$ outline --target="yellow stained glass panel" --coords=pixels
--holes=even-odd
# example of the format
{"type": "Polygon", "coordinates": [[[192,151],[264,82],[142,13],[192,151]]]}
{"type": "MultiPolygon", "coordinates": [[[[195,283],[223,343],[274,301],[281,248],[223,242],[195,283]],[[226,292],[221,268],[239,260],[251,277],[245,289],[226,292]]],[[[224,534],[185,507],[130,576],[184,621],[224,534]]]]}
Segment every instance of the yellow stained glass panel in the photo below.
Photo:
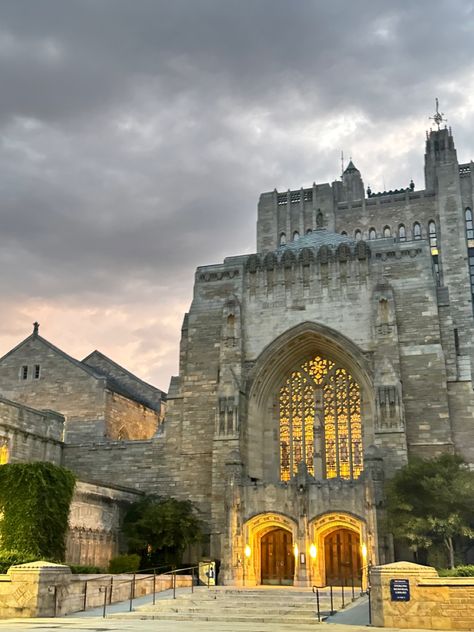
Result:
{"type": "MultiPolygon", "coordinates": [[[[292,372],[281,388],[279,394],[280,454],[280,477],[282,481],[287,481],[297,474],[299,463],[305,463],[309,473],[317,478],[342,478],[347,479],[358,478],[363,470],[362,428],[360,402],[360,388],[346,368],[338,367],[332,360],[316,356],[301,365],[299,369],[292,372]],[[322,426],[315,436],[315,428],[317,421],[316,403],[317,395],[320,400],[322,393],[322,426]],[[315,469],[315,453],[320,456],[321,472],[315,469]],[[316,437],[320,445],[315,445],[316,437]]],[[[321,410],[321,402],[318,402],[318,410],[321,410]]]]}

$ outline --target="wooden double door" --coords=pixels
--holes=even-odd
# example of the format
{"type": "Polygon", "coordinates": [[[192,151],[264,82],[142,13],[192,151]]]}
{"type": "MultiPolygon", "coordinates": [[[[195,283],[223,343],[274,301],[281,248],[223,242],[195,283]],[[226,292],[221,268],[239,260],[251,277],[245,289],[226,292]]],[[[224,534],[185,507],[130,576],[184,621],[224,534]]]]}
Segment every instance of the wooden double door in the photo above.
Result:
{"type": "Polygon", "coordinates": [[[349,585],[353,578],[355,583],[360,579],[361,567],[360,544],[360,539],[358,534],[348,529],[339,529],[327,535],[324,541],[326,576],[326,585],[349,585]]]}
{"type": "Polygon", "coordinates": [[[261,547],[261,583],[273,585],[292,585],[294,576],[295,564],[292,535],[289,531],[281,528],[276,528],[262,536],[260,543],[261,547]]]}

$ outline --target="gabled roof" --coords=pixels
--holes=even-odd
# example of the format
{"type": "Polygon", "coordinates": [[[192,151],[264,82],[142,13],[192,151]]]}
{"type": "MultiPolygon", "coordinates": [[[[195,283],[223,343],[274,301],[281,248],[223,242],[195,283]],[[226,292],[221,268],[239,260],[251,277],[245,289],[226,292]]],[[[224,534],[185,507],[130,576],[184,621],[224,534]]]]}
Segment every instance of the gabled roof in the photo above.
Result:
{"type": "Polygon", "coordinates": [[[157,395],[159,401],[164,401],[166,398],[166,393],[154,386],[146,382],[129,371],[122,366],[112,360],[107,356],[99,351],[95,350],[83,359],[82,362],[87,367],[87,362],[96,357],[112,368],[117,370],[119,374],[110,374],[107,370],[100,366],[94,366],[93,369],[96,373],[105,377],[112,390],[116,392],[154,409],[157,409],[158,403],[136,391],[120,377],[120,373],[124,374],[139,385],[142,385],[157,395]]]}
{"type": "MultiPolygon", "coordinates": [[[[99,369],[94,368],[76,359],[63,351],[34,331],[34,332],[0,358],[0,363],[32,340],[38,340],[42,344],[92,377],[98,380],[103,380],[107,388],[111,391],[115,392],[152,409],[156,410],[156,404],[135,393],[119,380],[110,376],[105,372],[99,369]]],[[[151,389],[154,389],[164,400],[167,395],[155,387],[142,381],[131,373],[102,354],[100,354],[106,361],[126,373],[137,381],[142,383],[151,389]]],[[[96,351],[85,358],[85,360],[95,353],[101,353],[96,351]]]]}
{"type": "Polygon", "coordinates": [[[98,379],[102,379],[103,376],[94,371],[94,370],[66,353],[41,336],[37,333],[32,333],[12,349],[0,358],[0,363],[32,340],[39,340],[42,344],[73,364],[90,375],[98,379]]]}
{"type": "MultiPolygon", "coordinates": [[[[160,389],[149,383],[143,380],[122,366],[117,363],[107,356],[98,350],[93,351],[80,362],[85,363],[92,357],[97,356],[104,360],[109,364],[121,371],[125,373],[136,381],[146,386],[163,395],[166,395],[166,393],[160,389]]],[[[94,367],[94,371],[95,370],[100,373],[100,369],[94,367]]]]}

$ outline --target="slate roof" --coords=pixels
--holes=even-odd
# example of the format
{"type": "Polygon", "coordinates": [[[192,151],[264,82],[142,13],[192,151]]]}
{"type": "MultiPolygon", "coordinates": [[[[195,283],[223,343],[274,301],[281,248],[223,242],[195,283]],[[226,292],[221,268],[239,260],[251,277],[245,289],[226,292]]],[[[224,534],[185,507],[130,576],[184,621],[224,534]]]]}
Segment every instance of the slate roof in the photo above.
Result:
{"type": "Polygon", "coordinates": [[[352,244],[356,241],[351,237],[330,231],[324,228],[320,228],[299,237],[299,239],[295,241],[290,241],[278,248],[278,251],[282,251],[287,249],[292,250],[300,250],[305,247],[318,248],[324,245],[333,246],[337,246],[342,243],[352,244]]]}

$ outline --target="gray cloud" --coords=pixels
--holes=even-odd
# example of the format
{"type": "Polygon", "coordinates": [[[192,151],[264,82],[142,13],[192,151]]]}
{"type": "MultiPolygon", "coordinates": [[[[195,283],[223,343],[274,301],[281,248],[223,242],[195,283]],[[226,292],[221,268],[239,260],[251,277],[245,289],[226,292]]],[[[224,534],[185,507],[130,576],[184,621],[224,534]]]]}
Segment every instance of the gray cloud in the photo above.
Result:
{"type": "Polygon", "coordinates": [[[0,259],[1,310],[7,315],[0,352],[7,350],[38,313],[44,314],[43,333],[60,345],[69,341],[78,356],[97,346],[166,389],[170,371],[175,371],[181,313],[189,301],[194,267],[253,249],[257,198],[261,191],[333,180],[338,175],[340,149],[351,154],[372,188],[406,186],[411,176],[422,186],[423,133],[437,95],[453,126],[460,158],[467,160],[474,138],[471,122],[474,106],[469,98],[474,82],[472,54],[473,1],[438,0],[410,3],[401,0],[317,1],[259,0],[233,1],[86,0],[18,0],[0,5],[0,259]],[[132,350],[156,349],[138,360],[123,341],[127,336],[132,350]],[[70,339],[72,322],[84,332],[70,339]]]}

